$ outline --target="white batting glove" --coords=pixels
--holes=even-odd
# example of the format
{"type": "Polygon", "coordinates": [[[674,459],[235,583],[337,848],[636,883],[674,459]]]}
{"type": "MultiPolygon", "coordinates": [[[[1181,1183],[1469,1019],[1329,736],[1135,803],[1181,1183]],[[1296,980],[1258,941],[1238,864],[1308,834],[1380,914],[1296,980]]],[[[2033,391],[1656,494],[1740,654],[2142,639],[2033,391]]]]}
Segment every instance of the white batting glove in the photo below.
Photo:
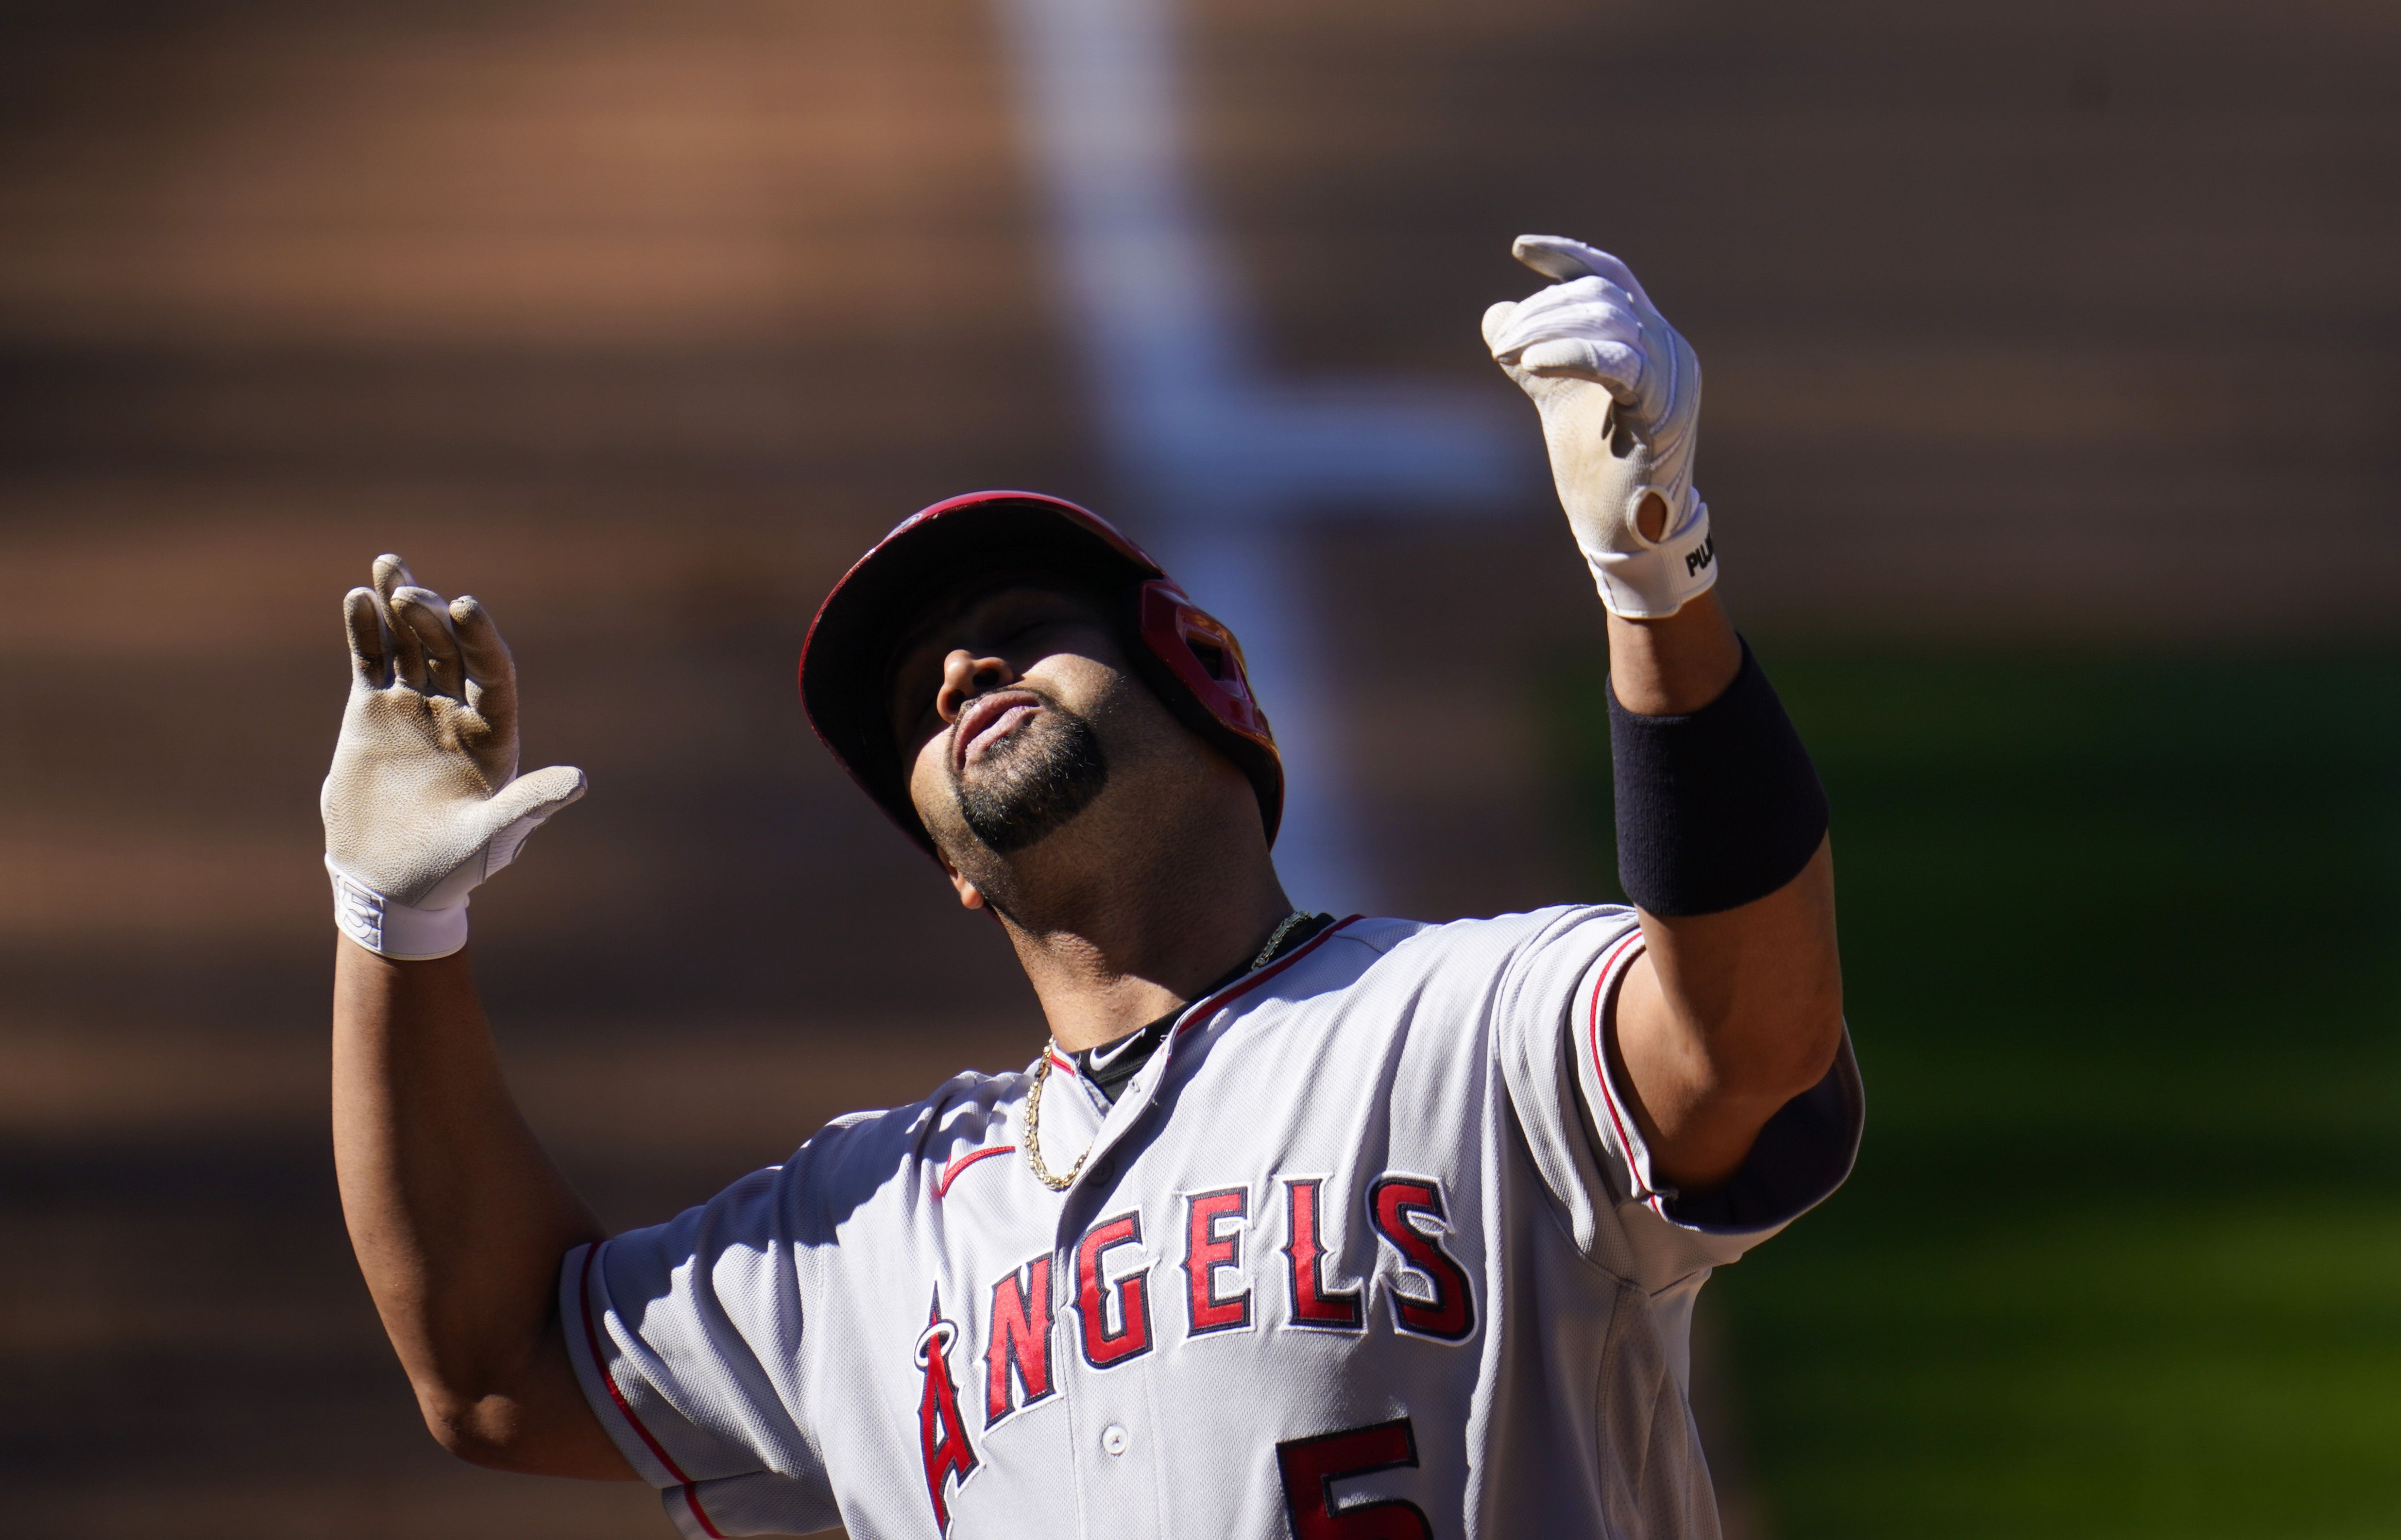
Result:
{"type": "Polygon", "coordinates": [[[340,733],[321,798],[337,927],[354,942],[389,958],[421,961],[449,955],[466,944],[469,893],[512,860],[532,830],[586,789],[582,770],[559,766],[517,777],[516,689],[513,660],[488,616],[472,596],[449,601],[418,586],[399,556],[386,554],[374,563],[374,587],[350,590],[343,604],[354,675],[340,733]]]}
{"type": "Polygon", "coordinates": [[[1520,236],[1512,247],[1516,260],[1558,281],[1521,302],[1498,302],[1483,316],[1482,332],[1493,357],[1538,407],[1559,496],[1606,607],[1622,618],[1653,619],[1669,616],[1715,582],[1718,574],[1706,508],[1691,484],[1702,376],[1694,349],[1660,316],[1629,269],[1613,255],[1563,237],[1520,236]],[[1655,497],[1653,539],[1641,532],[1643,506],[1655,497]]]}

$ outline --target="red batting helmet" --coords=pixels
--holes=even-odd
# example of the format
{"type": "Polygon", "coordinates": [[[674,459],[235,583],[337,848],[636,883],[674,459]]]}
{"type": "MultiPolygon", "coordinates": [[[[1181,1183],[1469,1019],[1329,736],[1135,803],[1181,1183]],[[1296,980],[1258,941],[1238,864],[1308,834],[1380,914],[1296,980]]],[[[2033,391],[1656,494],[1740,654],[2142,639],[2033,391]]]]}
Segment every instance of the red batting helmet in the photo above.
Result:
{"type": "Polygon", "coordinates": [[[1115,619],[1132,663],[1158,697],[1188,727],[1241,768],[1253,783],[1269,841],[1277,834],[1284,792],[1281,763],[1267,719],[1252,695],[1239,642],[1222,623],[1198,607],[1148,555],[1099,516],[1063,499],[1025,492],[986,491],[954,497],[924,509],[897,526],[854,565],[827,595],[810,627],[799,663],[800,692],[811,726],[826,747],[904,833],[931,854],[935,847],[908,794],[908,773],[890,727],[895,649],[928,597],[981,574],[1050,573],[1122,601],[1115,619]]]}

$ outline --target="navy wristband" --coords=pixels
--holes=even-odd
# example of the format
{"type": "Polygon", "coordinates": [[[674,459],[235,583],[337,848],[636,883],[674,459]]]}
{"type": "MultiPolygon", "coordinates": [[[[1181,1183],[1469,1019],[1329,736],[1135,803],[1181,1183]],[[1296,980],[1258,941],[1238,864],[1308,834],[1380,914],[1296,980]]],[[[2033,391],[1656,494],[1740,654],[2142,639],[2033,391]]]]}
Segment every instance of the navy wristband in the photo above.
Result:
{"type": "Polygon", "coordinates": [[[1721,912],[1767,895],[1785,885],[1807,865],[1829,829],[1828,801],[1807,752],[1746,641],[1739,672],[1722,694],[1699,711],[1681,715],[1643,715],[1623,708],[1612,685],[1607,688],[1615,790],[1615,819],[1621,883],[1629,899],[1650,913],[1672,917],[1721,912]]]}

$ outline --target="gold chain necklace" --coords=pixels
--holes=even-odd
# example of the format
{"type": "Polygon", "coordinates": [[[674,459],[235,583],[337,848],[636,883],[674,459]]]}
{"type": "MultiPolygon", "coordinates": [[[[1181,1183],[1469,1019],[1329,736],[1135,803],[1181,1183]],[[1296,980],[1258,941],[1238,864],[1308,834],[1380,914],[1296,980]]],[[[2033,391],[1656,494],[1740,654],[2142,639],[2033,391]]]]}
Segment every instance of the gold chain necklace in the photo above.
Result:
{"type": "MultiPolygon", "coordinates": [[[[1055,1037],[1048,1042],[1033,1075],[1026,1104],[1024,1149],[1030,1169],[1039,1181],[1051,1191],[1063,1192],[1072,1187],[1085,1167],[1098,1138],[1091,1143],[1064,1176],[1053,1174],[1047,1166],[1040,1152],[1039,1121],[1042,1094],[1056,1051],[1055,1037]]],[[[1243,973],[1252,973],[1266,965],[1294,928],[1312,917],[1308,911],[1295,910],[1281,922],[1243,973]]]]}

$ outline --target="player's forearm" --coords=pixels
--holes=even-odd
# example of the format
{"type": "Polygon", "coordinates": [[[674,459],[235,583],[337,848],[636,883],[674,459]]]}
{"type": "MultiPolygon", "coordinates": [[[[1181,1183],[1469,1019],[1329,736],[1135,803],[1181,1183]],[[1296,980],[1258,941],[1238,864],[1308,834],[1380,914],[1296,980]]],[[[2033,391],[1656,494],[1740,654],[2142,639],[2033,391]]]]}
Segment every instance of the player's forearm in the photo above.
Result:
{"type": "MultiPolygon", "coordinates": [[[[1840,982],[1830,851],[1822,838],[1804,868],[1767,894],[1723,910],[1690,915],[1643,912],[1646,938],[1667,998],[1712,1058],[1729,1060],[1723,1078],[1761,1080],[1769,1091],[1816,1062],[1801,1090],[1823,1072],[1825,1025],[1831,1018],[1839,1036],[1840,982]]],[[[1647,717],[1696,713],[1723,696],[1742,666],[1743,647],[1714,590],[1690,599],[1675,616],[1653,620],[1610,617],[1611,685],[1622,707],[1647,717]]]]}
{"type": "MultiPolygon", "coordinates": [[[[1647,954],[1622,991],[1618,1014],[1619,1052],[1661,1178],[1691,1190],[1715,1186],[1736,1171],[1768,1117],[1823,1076],[1842,1039],[1841,982],[1830,847],[1822,837],[1802,868],[1764,895],[1711,912],[1667,914],[1642,908],[1647,954]]],[[[1692,598],[1672,617],[1650,620],[1611,616],[1612,687],[1622,708],[1643,716],[1687,716],[1724,697],[1742,667],[1743,647],[1713,590],[1692,598]]]]}
{"type": "Polygon", "coordinates": [[[1649,716],[1694,713],[1719,698],[1736,677],[1742,662],[1742,644],[1714,589],[1690,599],[1674,616],[1642,620],[1608,615],[1611,687],[1626,709],[1649,716]]]}
{"type": "MultiPolygon", "coordinates": [[[[553,1424],[590,1419],[579,1405],[552,1405],[576,1394],[555,1323],[557,1268],[569,1249],[602,1233],[526,1125],[509,1093],[463,952],[431,961],[391,961],[343,939],[336,968],[333,1109],[337,1177],[350,1236],[372,1295],[435,1436],[455,1452],[482,1463],[526,1466],[524,1443],[553,1424]]],[[[601,1436],[597,1464],[615,1457],[601,1436]]],[[[623,1474],[620,1469],[577,1469],[575,1474],[623,1474]]]]}

